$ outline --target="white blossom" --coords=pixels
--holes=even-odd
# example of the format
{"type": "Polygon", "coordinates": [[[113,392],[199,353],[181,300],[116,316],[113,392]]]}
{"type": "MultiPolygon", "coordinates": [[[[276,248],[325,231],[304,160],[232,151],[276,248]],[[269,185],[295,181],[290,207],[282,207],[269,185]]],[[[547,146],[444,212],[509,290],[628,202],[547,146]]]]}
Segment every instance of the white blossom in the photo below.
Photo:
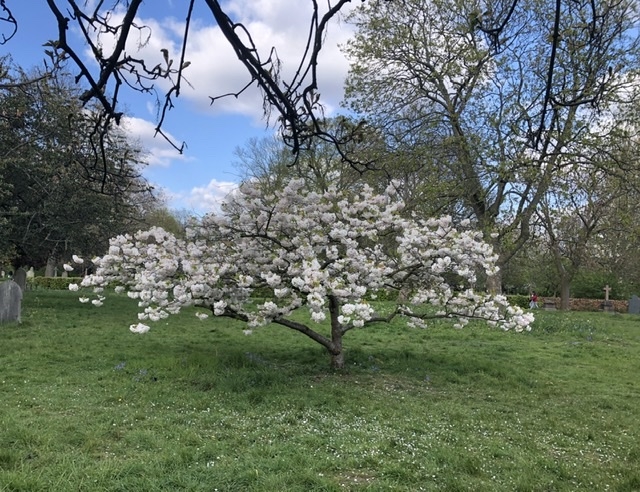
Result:
{"type": "Polygon", "coordinates": [[[141,334],[147,333],[150,329],[151,328],[147,325],[140,323],[136,324],[132,324],[130,327],[130,331],[134,333],[141,334]]]}
{"type": "MultiPolygon", "coordinates": [[[[158,227],[111,239],[107,255],[93,259],[95,273],[84,278],[81,284],[98,294],[111,285],[139,302],[138,324],[131,325],[131,331],[144,334],[149,328],[140,321],[158,321],[190,305],[212,310],[213,316],[229,316],[248,321],[246,334],[273,321],[281,321],[298,309],[305,309],[314,323],[338,322],[344,332],[354,328],[365,327],[375,314],[368,300],[390,288],[403,293],[400,313],[411,327],[424,327],[426,318],[436,310],[439,317],[452,319],[455,327],[463,328],[471,318],[482,318],[499,328],[517,331],[529,330],[534,317],[510,305],[503,296],[491,296],[473,289],[479,274],[497,273],[496,256],[479,232],[456,228],[451,216],[427,219],[405,218],[400,214],[403,205],[394,185],[381,195],[364,185],[356,191],[340,192],[334,188],[322,193],[307,192],[304,181],[294,180],[276,195],[264,193],[252,183],[246,183],[223,204],[223,213],[204,217],[187,230],[185,239],[178,238],[158,227]],[[265,295],[271,296],[264,301],[256,298],[265,295]]],[[[92,300],[95,306],[102,305],[103,297],[92,300]]],[[[196,316],[202,320],[208,315],[199,311],[196,316]]],[[[83,260],[74,255],[73,260],[78,263],[83,260]]]]}

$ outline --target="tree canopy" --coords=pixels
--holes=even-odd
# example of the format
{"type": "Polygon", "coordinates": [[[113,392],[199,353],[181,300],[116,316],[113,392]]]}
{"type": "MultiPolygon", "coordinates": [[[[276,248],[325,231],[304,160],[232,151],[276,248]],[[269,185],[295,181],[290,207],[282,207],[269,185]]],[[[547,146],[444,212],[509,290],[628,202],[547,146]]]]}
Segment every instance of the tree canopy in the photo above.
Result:
{"type": "Polygon", "coordinates": [[[60,73],[57,77],[23,73],[10,76],[7,59],[2,64],[3,78],[0,82],[0,208],[3,226],[0,230],[0,251],[5,252],[2,262],[39,267],[70,255],[71,251],[95,254],[103,249],[111,236],[127,231],[139,216],[144,203],[152,199],[150,188],[140,174],[141,149],[127,139],[121,131],[113,129],[100,137],[93,133],[96,113],[89,108],[82,108],[77,98],[77,92],[60,73]]]}
{"type": "MultiPolygon", "coordinates": [[[[357,190],[337,190],[334,186],[323,192],[308,191],[303,180],[292,180],[276,194],[265,194],[257,183],[246,183],[224,203],[222,214],[206,216],[200,223],[188,230],[186,240],[179,239],[160,228],[113,238],[107,254],[94,260],[98,270],[81,282],[83,287],[94,287],[97,297],[91,302],[98,306],[104,301],[103,288],[115,283],[131,297],[139,300],[139,321],[158,321],[191,305],[203,307],[196,315],[203,319],[210,314],[238,319],[248,324],[248,331],[271,322],[299,332],[323,346],[331,356],[332,368],[344,368],[343,336],[349,331],[400,316],[405,317],[411,326],[424,326],[426,319],[453,318],[459,328],[472,319],[488,320],[491,324],[518,331],[527,330],[534,317],[510,306],[504,296],[493,296],[474,291],[479,271],[491,272],[494,268],[492,249],[474,231],[455,228],[449,217],[426,220],[415,218],[405,219],[399,213],[403,205],[392,186],[380,195],[364,184],[357,190]],[[390,293],[397,299],[397,306],[388,313],[377,313],[370,301],[377,296],[390,293]],[[302,323],[292,313],[301,308],[307,309],[313,324],[302,323]],[[329,320],[330,333],[326,333],[322,324],[329,320]]],[[[140,333],[148,332],[149,326],[141,322],[132,324],[131,330],[140,333]]]]}
{"type": "MultiPolygon", "coordinates": [[[[493,243],[500,255],[500,265],[504,265],[529,241],[535,214],[551,185],[577,165],[601,168],[596,155],[608,153],[611,158],[627,123],[618,113],[638,99],[638,73],[639,37],[635,28],[638,15],[635,1],[561,2],[551,3],[535,0],[486,4],[432,0],[405,0],[401,2],[369,2],[350,17],[358,32],[345,49],[352,62],[345,98],[351,109],[382,130],[392,150],[415,154],[413,167],[422,173],[424,185],[438,191],[434,199],[444,203],[454,203],[461,217],[470,217],[487,236],[498,233],[493,243]],[[508,20],[497,34],[485,27],[507,14],[508,20]]],[[[624,162],[609,159],[608,167],[613,171],[624,162]]]]}

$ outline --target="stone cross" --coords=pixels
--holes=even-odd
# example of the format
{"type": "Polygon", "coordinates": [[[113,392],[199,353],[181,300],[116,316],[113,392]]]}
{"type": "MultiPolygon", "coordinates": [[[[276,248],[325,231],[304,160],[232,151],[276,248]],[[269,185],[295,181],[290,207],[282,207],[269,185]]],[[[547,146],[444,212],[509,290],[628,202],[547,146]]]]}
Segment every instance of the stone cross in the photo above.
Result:
{"type": "Polygon", "coordinates": [[[609,293],[611,289],[607,284],[603,290],[605,291],[605,301],[609,301],[609,293]]]}
{"type": "Polygon", "coordinates": [[[21,322],[21,303],[23,295],[23,292],[19,285],[13,280],[10,280],[0,283],[0,324],[10,322],[21,322]]]}

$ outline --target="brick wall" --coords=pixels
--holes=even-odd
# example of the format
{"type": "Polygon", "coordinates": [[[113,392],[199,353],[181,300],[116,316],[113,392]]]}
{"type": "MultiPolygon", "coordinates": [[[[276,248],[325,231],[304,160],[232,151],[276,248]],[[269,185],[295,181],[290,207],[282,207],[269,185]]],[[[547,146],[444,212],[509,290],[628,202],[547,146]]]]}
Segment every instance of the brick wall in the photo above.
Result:
{"type": "MultiPolygon", "coordinates": [[[[602,310],[601,306],[604,300],[592,299],[580,299],[572,298],[570,301],[570,309],[577,311],[600,311],[602,310]]],[[[627,313],[628,311],[628,301],[624,300],[610,300],[616,312],[627,313]]],[[[558,310],[560,306],[560,297],[553,298],[551,297],[540,297],[538,304],[542,309],[545,301],[553,301],[555,304],[558,310]]]]}

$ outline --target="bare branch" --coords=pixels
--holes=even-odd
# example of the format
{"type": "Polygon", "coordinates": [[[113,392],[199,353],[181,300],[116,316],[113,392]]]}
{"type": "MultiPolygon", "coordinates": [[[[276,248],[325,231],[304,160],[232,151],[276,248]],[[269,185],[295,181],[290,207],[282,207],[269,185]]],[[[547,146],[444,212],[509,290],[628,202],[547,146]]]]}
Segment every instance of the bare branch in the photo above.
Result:
{"type": "Polygon", "coordinates": [[[4,45],[10,40],[11,40],[16,33],[18,28],[18,24],[11,11],[6,5],[6,0],[0,0],[0,22],[2,25],[9,24],[10,33],[7,35],[2,32],[2,38],[0,41],[0,45],[4,45]]]}

